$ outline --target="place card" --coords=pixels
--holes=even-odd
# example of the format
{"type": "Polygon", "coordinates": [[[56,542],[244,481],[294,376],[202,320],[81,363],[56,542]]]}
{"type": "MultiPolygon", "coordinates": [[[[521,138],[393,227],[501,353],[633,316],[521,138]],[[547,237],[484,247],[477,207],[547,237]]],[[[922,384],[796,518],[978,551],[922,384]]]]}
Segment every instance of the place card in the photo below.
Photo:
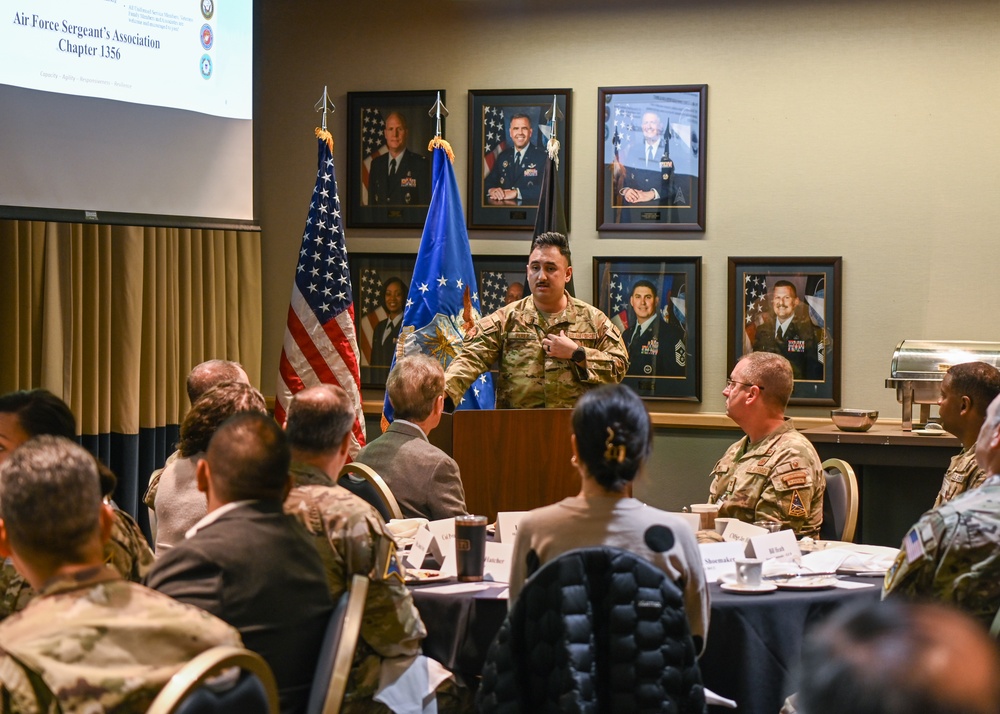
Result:
{"type": "Polygon", "coordinates": [[[413,542],[408,551],[403,553],[403,560],[406,567],[412,569],[420,569],[428,551],[434,542],[434,537],[426,523],[419,528],[413,537],[413,542]]]}
{"type": "Polygon", "coordinates": [[[766,529],[741,521],[734,521],[729,522],[722,539],[727,542],[740,542],[747,544],[751,538],[769,533],[766,529]]]}
{"type": "Polygon", "coordinates": [[[457,567],[455,553],[455,518],[449,518],[430,522],[427,527],[434,536],[434,542],[429,549],[440,565],[440,573],[449,575],[457,576],[457,567]]]}
{"type": "Polygon", "coordinates": [[[519,524],[527,511],[517,511],[515,512],[501,512],[497,514],[496,529],[496,540],[500,543],[513,544],[519,524]]]}
{"type": "Polygon", "coordinates": [[[784,530],[751,537],[749,542],[748,557],[754,557],[764,560],[778,560],[783,562],[801,560],[801,553],[798,543],[792,530],[784,530]]]}
{"type": "Polygon", "coordinates": [[[721,576],[734,574],[734,561],[745,556],[745,546],[743,542],[736,542],[708,543],[699,544],[706,581],[710,583],[718,581],[721,576]]]}
{"type": "Polygon", "coordinates": [[[484,580],[502,583],[509,583],[513,546],[513,542],[500,543],[486,541],[484,568],[484,580]]]}

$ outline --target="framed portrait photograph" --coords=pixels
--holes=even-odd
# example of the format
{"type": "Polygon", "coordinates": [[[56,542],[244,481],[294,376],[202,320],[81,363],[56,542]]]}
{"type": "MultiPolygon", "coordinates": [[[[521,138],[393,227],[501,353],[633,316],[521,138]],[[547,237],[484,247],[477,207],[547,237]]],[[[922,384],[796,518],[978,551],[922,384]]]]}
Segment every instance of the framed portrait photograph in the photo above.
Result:
{"type": "Polygon", "coordinates": [[[730,370],[743,355],[756,351],[772,352],[786,356],[792,367],[795,381],[790,404],[826,406],[838,406],[840,402],[841,353],[839,340],[841,321],[841,257],[765,258],[730,257],[728,273],[729,309],[728,313],[730,370]]]}
{"type": "Polygon", "coordinates": [[[606,313],[622,332],[630,357],[629,369],[623,381],[645,399],[701,401],[701,257],[655,258],[631,257],[594,257],[595,306],[606,313]]]}
{"type": "MultiPolygon", "coordinates": [[[[426,149],[436,130],[436,118],[427,114],[435,103],[438,90],[395,92],[348,92],[348,144],[347,227],[423,228],[431,196],[432,154],[426,149]]],[[[445,91],[440,89],[442,102],[445,98],[445,91]]]]}
{"type": "Polygon", "coordinates": [[[360,373],[362,387],[384,389],[400,328],[417,254],[377,254],[351,253],[350,258],[352,287],[354,291],[355,317],[360,358],[360,373]]]}
{"type": "Polygon", "coordinates": [[[488,315],[509,303],[517,301],[529,294],[526,272],[527,258],[519,256],[473,256],[473,264],[477,281],[482,316],[488,315]]]}
{"type": "Polygon", "coordinates": [[[569,206],[570,145],[568,132],[572,89],[540,89],[536,90],[469,90],[469,159],[468,228],[521,230],[534,227],[547,157],[546,147],[551,133],[550,120],[554,98],[559,116],[556,127],[557,138],[561,145],[557,173],[558,187],[568,221],[569,206]]]}
{"type": "Polygon", "coordinates": [[[598,175],[597,230],[602,231],[705,231],[706,115],[707,85],[682,85],[678,86],[598,88],[598,175]]]}

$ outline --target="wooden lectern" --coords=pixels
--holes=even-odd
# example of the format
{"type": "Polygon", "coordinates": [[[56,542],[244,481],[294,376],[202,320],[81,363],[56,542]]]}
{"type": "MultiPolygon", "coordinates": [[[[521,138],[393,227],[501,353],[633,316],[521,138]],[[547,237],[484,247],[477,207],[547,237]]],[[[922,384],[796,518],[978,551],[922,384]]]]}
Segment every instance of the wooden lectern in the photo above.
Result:
{"type": "Polygon", "coordinates": [[[487,516],[492,523],[499,511],[524,511],[550,504],[579,493],[581,479],[571,463],[571,409],[526,409],[522,410],[463,410],[443,419],[439,427],[432,432],[431,441],[450,454],[459,465],[469,512],[487,516]]]}

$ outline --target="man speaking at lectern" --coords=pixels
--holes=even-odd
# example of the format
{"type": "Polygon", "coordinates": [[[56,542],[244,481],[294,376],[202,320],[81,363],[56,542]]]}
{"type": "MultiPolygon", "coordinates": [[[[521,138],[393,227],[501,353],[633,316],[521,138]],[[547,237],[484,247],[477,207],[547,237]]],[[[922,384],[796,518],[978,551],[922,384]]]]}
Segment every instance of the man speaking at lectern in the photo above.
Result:
{"type": "Polygon", "coordinates": [[[496,395],[496,408],[571,408],[582,393],[598,385],[621,382],[628,367],[628,353],[619,331],[604,313],[590,305],[569,295],[566,286],[572,275],[571,256],[567,238],[560,233],[548,232],[534,238],[527,268],[530,295],[507,305],[478,321],[466,336],[460,352],[445,372],[445,392],[452,405],[457,405],[470,385],[499,361],[496,395]]]}

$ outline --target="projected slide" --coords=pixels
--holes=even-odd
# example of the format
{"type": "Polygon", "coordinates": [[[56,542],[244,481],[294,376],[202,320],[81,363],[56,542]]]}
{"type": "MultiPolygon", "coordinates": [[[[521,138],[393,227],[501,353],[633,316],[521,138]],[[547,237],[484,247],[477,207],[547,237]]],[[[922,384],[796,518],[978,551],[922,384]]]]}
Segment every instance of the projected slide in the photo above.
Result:
{"type": "Polygon", "coordinates": [[[250,119],[252,110],[252,3],[239,1],[191,0],[13,0],[3,3],[4,14],[0,19],[0,83],[31,89],[181,109],[229,118],[250,119]]]}

